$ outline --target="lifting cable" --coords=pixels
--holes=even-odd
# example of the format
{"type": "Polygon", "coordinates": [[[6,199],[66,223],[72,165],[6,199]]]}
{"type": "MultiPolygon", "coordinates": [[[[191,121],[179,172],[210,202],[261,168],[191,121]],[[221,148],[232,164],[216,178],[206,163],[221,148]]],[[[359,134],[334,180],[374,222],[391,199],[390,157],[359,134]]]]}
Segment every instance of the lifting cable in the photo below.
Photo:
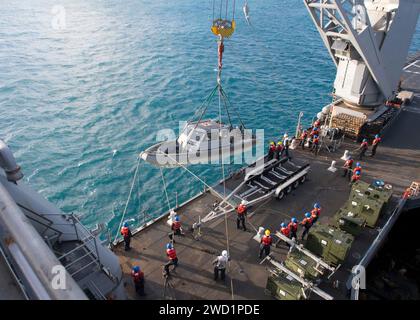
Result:
{"type": "Polygon", "coordinates": [[[167,188],[163,173],[162,167],[158,167],[160,168],[160,171],[161,175],[164,188],[165,193],[168,206],[168,210],[170,211],[171,209],[170,203],[168,195],[167,188]]]}
{"type": "Polygon", "coordinates": [[[119,234],[121,228],[127,211],[128,205],[130,201],[132,193],[138,172],[139,167],[140,163],[141,157],[138,157],[137,162],[137,163],[133,179],[131,185],[129,193],[121,219],[116,235],[114,239],[114,244],[117,244],[117,241],[119,234]]]}

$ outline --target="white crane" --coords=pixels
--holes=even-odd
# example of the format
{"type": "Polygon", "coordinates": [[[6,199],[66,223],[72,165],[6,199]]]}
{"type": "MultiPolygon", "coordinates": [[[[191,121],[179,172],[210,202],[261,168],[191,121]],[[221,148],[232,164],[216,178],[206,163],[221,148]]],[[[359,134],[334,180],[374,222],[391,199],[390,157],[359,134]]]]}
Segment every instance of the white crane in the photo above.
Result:
{"type": "Polygon", "coordinates": [[[385,99],[393,99],[408,52],[412,37],[415,31],[420,9],[420,0],[303,0],[337,68],[337,73],[334,84],[335,95],[341,98],[348,103],[359,106],[374,106],[382,104],[385,99]]]}

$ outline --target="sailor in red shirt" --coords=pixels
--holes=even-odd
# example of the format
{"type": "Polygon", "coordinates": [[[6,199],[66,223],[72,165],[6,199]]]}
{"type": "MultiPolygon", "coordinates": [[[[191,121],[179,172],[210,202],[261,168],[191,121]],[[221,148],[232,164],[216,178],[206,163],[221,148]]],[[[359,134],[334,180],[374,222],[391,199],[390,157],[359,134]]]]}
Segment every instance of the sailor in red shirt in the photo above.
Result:
{"type": "Polygon", "coordinates": [[[168,234],[169,237],[172,242],[175,243],[174,236],[175,235],[179,236],[183,236],[181,225],[180,219],[178,215],[176,215],[172,223],[171,228],[172,232],[168,234]]]}
{"type": "Polygon", "coordinates": [[[278,160],[279,159],[282,157],[284,149],[284,146],[282,141],[279,141],[277,144],[276,149],[274,154],[274,158],[278,160]]]}
{"type": "Polygon", "coordinates": [[[245,220],[247,213],[247,202],[244,200],[243,199],[237,208],[236,207],[237,217],[237,229],[240,229],[240,225],[242,224],[242,227],[245,232],[246,230],[245,220]]]}
{"type": "Polygon", "coordinates": [[[312,221],[311,213],[307,212],[305,215],[305,217],[300,224],[304,227],[304,230],[302,234],[302,240],[304,240],[305,235],[308,233],[313,224],[312,221]]]}
{"type": "Polygon", "coordinates": [[[346,160],[343,166],[343,175],[341,176],[345,177],[348,176],[349,181],[350,180],[352,169],[354,161],[352,157],[351,157],[347,160],[346,160]]]}
{"type": "Polygon", "coordinates": [[[302,148],[303,151],[305,146],[305,145],[308,135],[308,133],[306,129],[304,130],[303,131],[300,137],[300,140],[301,138],[300,144],[302,148]]]}
{"type": "Polygon", "coordinates": [[[316,222],[318,219],[321,213],[321,208],[319,203],[315,203],[313,208],[311,212],[312,222],[312,224],[316,223],[316,222]]]}
{"type": "Polygon", "coordinates": [[[146,295],[144,291],[144,274],[141,270],[139,266],[134,266],[132,269],[131,274],[135,288],[136,292],[141,296],[142,296],[146,295]]]}
{"type": "Polygon", "coordinates": [[[170,242],[166,246],[166,253],[169,261],[165,264],[164,268],[165,272],[165,276],[169,276],[169,268],[172,264],[174,266],[173,271],[177,268],[178,264],[178,259],[175,248],[173,246],[170,242]]]}
{"type": "Polygon", "coordinates": [[[351,180],[350,184],[352,184],[359,180],[360,180],[361,175],[360,171],[356,171],[353,175],[351,179],[351,180]]]}
{"type": "Polygon", "coordinates": [[[372,151],[370,156],[372,157],[375,156],[376,152],[376,150],[378,146],[381,141],[381,139],[377,133],[375,136],[375,138],[372,143],[372,151]]]}
{"type": "Polygon", "coordinates": [[[127,251],[131,249],[130,247],[130,243],[132,235],[131,231],[128,226],[128,224],[126,221],[121,229],[121,235],[123,236],[125,247],[125,251],[127,251]]]}
{"type": "Polygon", "coordinates": [[[288,225],[288,227],[290,230],[290,238],[294,238],[297,239],[298,222],[296,218],[293,217],[288,225]]]}
{"type": "Polygon", "coordinates": [[[359,153],[359,159],[362,160],[365,155],[367,150],[368,150],[368,144],[367,139],[363,139],[361,144],[359,148],[358,147],[359,153]]]}
{"type": "Polygon", "coordinates": [[[316,155],[318,154],[319,150],[319,146],[320,140],[319,142],[319,137],[318,135],[314,135],[313,137],[312,146],[312,150],[315,154],[316,155]]]}
{"type": "Polygon", "coordinates": [[[272,244],[272,238],[268,229],[265,230],[265,234],[261,239],[259,255],[260,260],[261,259],[264,252],[267,257],[270,253],[270,248],[272,244]]]}
{"type": "Polygon", "coordinates": [[[362,169],[360,162],[358,162],[357,161],[356,166],[353,170],[353,176],[358,170],[361,175],[362,169]]]}
{"type": "Polygon", "coordinates": [[[276,146],[274,142],[272,142],[274,141],[270,142],[269,146],[268,155],[268,160],[272,160],[275,154],[276,148],[276,146]]]}

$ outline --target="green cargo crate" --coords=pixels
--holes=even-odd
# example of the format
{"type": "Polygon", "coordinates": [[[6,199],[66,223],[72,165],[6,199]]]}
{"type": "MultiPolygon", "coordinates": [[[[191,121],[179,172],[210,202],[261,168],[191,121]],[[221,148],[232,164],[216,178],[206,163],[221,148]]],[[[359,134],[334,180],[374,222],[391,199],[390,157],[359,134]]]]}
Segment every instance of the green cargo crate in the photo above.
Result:
{"type": "Polygon", "coordinates": [[[359,235],[362,230],[365,223],[365,220],[361,218],[357,217],[355,217],[348,211],[346,207],[339,209],[339,211],[334,215],[333,219],[334,223],[333,225],[348,233],[355,236],[359,235]]]}
{"type": "Polygon", "coordinates": [[[284,273],[280,273],[279,275],[270,275],[267,280],[266,290],[274,297],[280,300],[300,300],[304,298],[302,285],[297,281],[290,276],[284,273]]]}
{"type": "Polygon", "coordinates": [[[300,251],[296,250],[288,254],[287,258],[284,262],[285,266],[296,274],[303,278],[307,279],[314,280],[321,276],[321,272],[317,271],[323,268],[319,265],[317,270],[316,268],[317,264],[314,260],[310,258],[300,251]]]}
{"type": "Polygon", "coordinates": [[[378,201],[385,204],[388,203],[392,195],[392,187],[389,185],[385,185],[382,181],[378,180],[374,181],[371,185],[360,180],[353,184],[352,189],[350,195],[350,199],[355,194],[361,194],[365,196],[370,199],[378,201]]]}
{"type": "Polygon", "coordinates": [[[374,228],[382,212],[385,203],[381,200],[376,200],[372,198],[368,197],[364,194],[353,193],[350,197],[348,203],[351,211],[359,218],[364,219],[365,225],[374,228]]]}
{"type": "Polygon", "coordinates": [[[327,262],[334,265],[341,264],[346,259],[347,255],[350,250],[354,237],[350,234],[335,227],[320,224],[316,224],[311,227],[306,243],[305,247],[313,253],[323,258],[327,262]]]}

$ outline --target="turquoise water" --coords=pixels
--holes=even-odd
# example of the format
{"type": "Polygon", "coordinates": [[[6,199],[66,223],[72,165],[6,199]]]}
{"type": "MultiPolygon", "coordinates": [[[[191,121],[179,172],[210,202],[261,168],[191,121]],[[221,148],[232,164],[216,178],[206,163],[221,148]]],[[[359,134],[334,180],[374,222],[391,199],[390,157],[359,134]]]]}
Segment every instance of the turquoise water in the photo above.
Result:
{"type": "MultiPolygon", "coordinates": [[[[118,0],[64,0],[59,3],[66,9],[66,28],[60,31],[51,27],[52,9],[58,1],[0,1],[0,135],[11,147],[25,174],[25,181],[64,211],[81,214],[83,223],[91,227],[100,221],[106,223],[114,235],[119,223],[135,168],[137,153],[156,142],[156,132],[161,129],[177,129],[179,121],[188,120],[215,84],[217,57],[215,37],[209,31],[212,14],[212,2],[192,0],[164,1],[118,0]]],[[[331,100],[329,94],[335,74],[335,68],[301,0],[273,0],[251,1],[250,5],[253,28],[246,25],[241,11],[242,1],[237,1],[237,32],[225,44],[223,79],[225,89],[234,105],[239,109],[247,127],[265,129],[266,140],[274,139],[285,131],[292,132],[298,111],[304,111],[306,122],[331,100]]],[[[126,218],[135,218],[134,225],[138,225],[145,211],[148,218],[163,213],[167,208],[159,170],[143,163],[126,218]]],[[[177,192],[181,203],[202,189],[202,185],[181,169],[164,170],[172,206],[177,192]]],[[[191,169],[211,185],[221,178],[220,166],[191,167],[191,169]]],[[[420,50],[420,29],[418,25],[411,51],[420,50]]],[[[213,107],[209,114],[216,115],[217,109],[213,107]]]]}

